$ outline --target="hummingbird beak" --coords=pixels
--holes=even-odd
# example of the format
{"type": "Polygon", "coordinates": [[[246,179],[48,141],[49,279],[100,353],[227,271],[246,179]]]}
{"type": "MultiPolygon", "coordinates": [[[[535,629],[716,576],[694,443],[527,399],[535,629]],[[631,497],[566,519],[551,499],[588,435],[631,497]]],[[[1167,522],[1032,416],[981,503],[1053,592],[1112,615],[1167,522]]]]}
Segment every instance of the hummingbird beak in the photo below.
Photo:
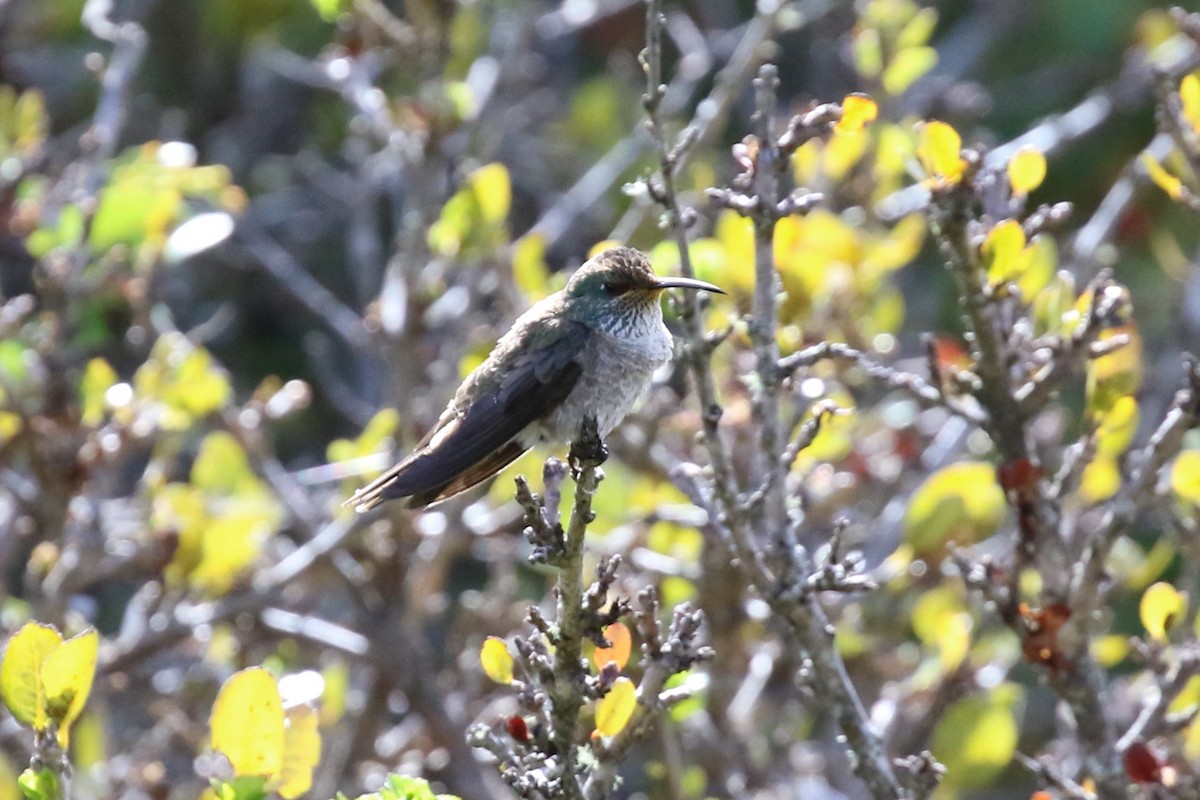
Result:
{"type": "Polygon", "coordinates": [[[680,277],[671,277],[673,278],[658,279],[652,288],[656,290],[661,290],[669,288],[680,288],[694,290],[701,290],[718,294],[726,294],[723,290],[713,284],[695,279],[680,277]]]}

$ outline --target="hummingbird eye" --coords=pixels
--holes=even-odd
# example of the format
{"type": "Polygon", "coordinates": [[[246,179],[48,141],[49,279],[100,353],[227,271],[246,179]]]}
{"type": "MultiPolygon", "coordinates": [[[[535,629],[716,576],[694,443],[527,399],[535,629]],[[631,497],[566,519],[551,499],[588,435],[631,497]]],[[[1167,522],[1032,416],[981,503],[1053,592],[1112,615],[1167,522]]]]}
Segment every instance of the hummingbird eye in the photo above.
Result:
{"type": "Polygon", "coordinates": [[[607,294],[611,296],[618,296],[624,293],[628,288],[627,286],[613,281],[604,281],[601,286],[602,290],[607,294]]]}

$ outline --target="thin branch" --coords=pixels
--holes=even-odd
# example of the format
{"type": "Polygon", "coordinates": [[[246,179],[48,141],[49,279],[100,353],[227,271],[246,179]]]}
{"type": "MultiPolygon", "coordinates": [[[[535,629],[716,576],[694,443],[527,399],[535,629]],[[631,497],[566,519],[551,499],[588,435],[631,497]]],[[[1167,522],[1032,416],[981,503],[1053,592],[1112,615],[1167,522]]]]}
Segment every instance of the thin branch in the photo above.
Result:
{"type": "Polygon", "coordinates": [[[275,281],[278,286],[290,295],[347,344],[359,352],[373,352],[372,339],[358,314],[340,300],[298,263],[296,259],[281,245],[266,233],[244,218],[238,227],[238,236],[258,262],[275,281]]]}
{"type": "Polygon", "coordinates": [[[866,372],[868,376],[893,389],[903,391],[926,408],[944,408],[977,425],[981,425],[986,419],[976,404],[966,402],[965,399],[944,392],[918,375],[881,364],[865,353],[846,344],[833,342],[822,342],[780,358],[779,365],[782,372],[789,372],[830,359],[842,359],[851,361],[866,372]]]}

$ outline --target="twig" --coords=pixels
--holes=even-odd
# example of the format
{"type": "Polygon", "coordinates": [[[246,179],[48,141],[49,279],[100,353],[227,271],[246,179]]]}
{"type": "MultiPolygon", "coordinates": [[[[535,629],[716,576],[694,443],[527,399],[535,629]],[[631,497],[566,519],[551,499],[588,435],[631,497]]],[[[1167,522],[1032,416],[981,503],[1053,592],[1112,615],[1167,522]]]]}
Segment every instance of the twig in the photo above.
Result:
{"type": "MultiPolygon", "coordinates": [[[[984,285],[984,272],[969,233],[974,174],[970,168],[960,184],[935,191],[930,221],[958,287],[966,327],[972,342],[979,385],[976,396],[989,415],[985,427],[1006,464],[1033,464],[1027,438],[1027,420],[1031,411],[1018,401],[1008,360],[1008,337],[1001,328],[1001,311],[984,285]]],[[[1086,637],[1071,658],[1071,669],[1048,670],[1050,686],[1070,705],[1086,755],[1086,770],[1096,778],[1101,797],[1114,800],[1124,795],[1123,777],[1114,748],[1115,735],[1104,706],[1104,675],[1088,653],[1086,637]]],[[[1017,509],[1020,535],[1013,565],[1008,569],[1014,582],[1022,564],[1033,563],[1047,579],[1042,589],[1048,603],[1067,603],[1072,595],[1070,581],[1048,579],[1068,575],[1071,561],[1060,531],[1060,509],[1049,497],[1038,481],[1020,495],[1017,509]]],[[[1009,589],[1010,607],[1018,595],[1015,583],[1009,589]]],[[[969,164],[978,164],[978,155],[964,152],[969,164]]],[[[1021,621],[1009,612],[1005,618],[1012,627],[1021,621]]]]}
{"type": "MultiPolygon", "coordinates": [[[[752,216],[755,233],[755,284],[752,299],[752,313],[748,326],[758,384],[752,399],[752,417],[759,434],[759,446],[754,478],[768,487],[761,508],[761,528],[782,537],[787,530],[785,496],[786,467],[779,458],[784,449],[779,408],[779,391],[782,381],[776,332],[779,291],[773,244],[776,218],[772,212],[779,201],[783,175],[789,165],[781,138],[777,142],[774,131],[778,81],[775,65],[763,65],[755,81],[756,111],[752,119],[758,141],[751,188],[763,212],[752,216]]],[[[785,135],[794,138],[797,125],[793,122],[785,135]]]]}
{"type": "MultiPolygon", "coordinates": [[[[680,153],[668,144],[667,137],[660,115],[663,90],[661,83],[662,52],[661,47],[661,0],[646,0],[647,19],[646,47],[641,57],[647,80],[643,102],[646,112],[646,124],[655,141],[659,163],[661,186],[656,198],[667,209],[669,229],[679,251],[681,272],[686,277],[695,278],[683,212],[675,190],[674,177],[687,151],[680,153]]],[[[729,454],[720,438],[718,427],[723,410],[718,401],[710,360],[711,348],[705,336],[699,293],[690,292],[685,294],[681,309],[681,317],[686,339],[682,359],[693,374],[701,412],[704,440],[709,453],[715,480],[712,484],[726,510],[735,506],[738,484],[729,454]]]]}
{"type": "Polygon", "coordinates": [[[1200,365],[1192,356],[1186,359],[1187,385],[1177,392],[1170,409],[1149,441],[1131,462],[1133,466],[1129,478],[1123,481],[1117,494],[1110,502],[1101,527],[1088,537],[1073,575],[1072,588],[1075,607],[1084,610],[1091,609],[1102,594],[1104,564],[1115,542],[1135,520],[1139,511],[1153,494],[1161,469],[1179,450],[1185,433],[1200,424],[1200,365]]]}
{"type": "Polygon", "coordinates": [[[1046,760],[1036,759],[1018,750],[1015,755],[1015,760],[1021,763],[1026,769],[1042,778],[1049,785],[1060,791],[1067,798],[1074,800],[1096,800],[1096,795],[1061,773],[1046,760]]]}
{"type": "Polygon", "coordinates": [[[135,21],[115,22],[111,19],[113,0],[87,0],[81,14],[81,22],[95,37],[112,44],[113,49],[100,82],[100,93],[92,123],[80,140],[82,157],[76,168],[80,172],[74,181],[78,192],[70,199],[81,211],[82,223],[79,245],[72,254],[72,272],[78,276],[85,267],[91,251],[87,243],[99,203],[99,195],[108,175],[109,163],[115,153],[128,113],[133,81],[145,55],[148,39],[142,26],[135,21]]]}
{"type": "Polygon", "coordinates": [[[238,226],[239,238],[280,288],[289,294],[347,344],[359,352],[373,352],[372,339],[358,314],[344,304],[300,265],[286,249],[254,224],[245,219],[238,226]]]}
{"type": "MultiPolygon", "coordinates": [[[[712,91],[696,107],[696,112],[685,128],[693,132],[691,149],[679,154],[674,164],[676,173],[685,168],[696,150],[708,143],[720,130],[747,83],[760,65],[765,54],[763,46],[775,32],[781,14],[800,7],[805,11],[804,18],[810,22],[820,19],[825,13],[835,7],[836,3],[820,0],[805,4],[792,4],[768,2],[758,4],[758,13],[748,24],[727,64],[716,76],[712,91]]],[[[642,224],[652,205],[635,201],[614,228],[611,238],[623,241],[642,224]]],[[[651,26],[649,15],[652,3],[648,1],[647,56],[644,63],[661,65],[661,37],[651,29],[662,24],[656,20],[651,26]],[[659,37],[657,42],[651,43],[651,35],[659,37]]],[[[650,130],[660,149],[665,137],[661,130],[654,130],[658,124],[656,116],[663,109],[647,107],[650,130]]],[[[661,69],[659,65],[657,75],[652,78],[655,88],[660,83],[661,69]]],[[[653,3],[656,15],[661,15],[661,2],[653,3]]],[[[651,81],[649,70],[646,77],[651,81]]]]}
{"type": "MultiPolygon", "coordinates": [[[[1128,112],[1144,107],[1153,96],[1152,90],[1156,80],[1155,73],[1140,52],[1136,57],[1127,61],[1117,79],[1098,88],[1074,107],[1063,113],[1049,116],[1022,134],[990,151],[986,158],[986,167],[993,168],[1002,167],[1020,147],[1031,144],[1050,157],[1096,130],[1117,112],[1128,112]]],[[[876,207],[877,215],[886,221],[896,220],[925,206],[930,197],[928,188],[920,183],[899,190],[880,200],[876,207]]],[[[1161,73],[1179,78],[1200,66],[1200,47],[1175,47],[1168,62],[1159,66],[1161,73]]]]}
{"type": "Polygon", "coordinates": [[[645,643],[645,669],[639,682],[637,696],[638,703],[633,715],[624,728],[608,742],[594,741],[592,745],[596,763],[583,789],[587,800],[598,800],[610,796],[617,783],[617,768],[633,745],[642,739],[663,710],[689,696],[687,691],[663,691],[669,677],[692,667],[697,662],[712,657],[711,649],[697,646],[695,641],[703,618],[702,613],[685,603],[676,608],[666,641],[662,640],[658,630],[658,604],[656,592],[649,586],[639,594],[639,630],[645,643]]]}
{"type": "Polygon", "coordinates": [[[945,393],[936,386],[926,381],[918,375],[893,368],[878,362],[865,353],[846,344],[825,341],[780,358],[779,364],[782,372],[790,372],[829,359],[843,359],[852,361],[872,378],[881,382],[891,388],[903,391],[926,408],[944,408],[977,425],[982,424],[986,418],[976,405],[966,403],[964,399],[945,393]]]}
{"type": "Polygon", "coordinates": [[[594,419],[589,419],[578,442],[572,445],[575,496],[574,505],[561,550],[554,562],[558,569],[557,594],[557,623],[554,644],[552,703],[553,744],[561,759],[561,795],[568,800],[580,800],[584,797],[581,784],[575,736],[580,712],[586,696],[587,667],[582,663],[581,644],[586,630],[584,608],[583,573],[584,540],[588,525],[593,521],[592,501],[603,475],[594,448],[600,443],[594,419]]]}

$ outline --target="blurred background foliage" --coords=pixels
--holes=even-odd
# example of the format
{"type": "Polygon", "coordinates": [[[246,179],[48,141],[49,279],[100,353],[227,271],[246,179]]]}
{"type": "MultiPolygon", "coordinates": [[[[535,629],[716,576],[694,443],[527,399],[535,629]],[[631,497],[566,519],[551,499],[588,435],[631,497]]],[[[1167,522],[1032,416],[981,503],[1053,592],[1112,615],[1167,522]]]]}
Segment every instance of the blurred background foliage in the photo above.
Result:
{"type": "MultiPolygon", "coordinates": [[[[263,662],[277,674],[318,675],[325,748],[313,795],[372,790],[393,769],[427,776],[466,797],[489,797],[490,767],[477,767],[460,734],[470,720],[499,718],[507,708],[477,667],[483,637],[508,635],[548,592],[548,575],[527,565],[509,478],[420,517],[397,513],[365,526],[337,508],[351,490],[421,438],[459,381],[527,304],[563,286],[565,272],[611,237],[645,249],[663,275],[678,269],[679,249],[659,231],[657,210],[629,184],[654,164],[642,121],[644,7],[624,0],[411,0],[113,0],[0,0],[0,628],[7,635],[31,617],[74,631],[93,622],[102,634],[99,686],[72,739],[79,796],[187,797],[204,787],[192,768],[217,688],[234,669],[263,662]],[[353,530],[328,557],[297,564],[307,542],[353,530]]],[[[785,110],[862,91],[879,103],[877,122],[801,146],[791,164],[796,183],[826,194],[819,210],[781,220],[772,242],[783,289],[778,343],[784,355],[821,340],[844,342],[953,385],[964,356],[956,290],[905,191],[962,169],[918,122],[943,119],[968,143],[997,147],[1065,111],[1073,115],[1033,143],[1049,157],[1045,178],[1013,178],[1032,203],[1070,201],[1075,211],[1061,235],[994,230],[983,249],[994,283],[1016,282],[1043,332],[1069,331],[1092,301],[1081,290],[1102,266],[1128,286],[1136,314],[1119,329],[1132,343],[1099,360],[1039,419],[1045,443],[1097,429],[1096,453],[1070,502],[1085,510],[1116,493],[1121,455],[1161,416],[1179,379],[1179,353],[1200,344],[1200,286],[1194,270],[1200,227],[1179,197],[1194,180],[1179,157],[1157,152],[1146,181],[1137,158],[1156,135],[1154,86],[1142,76],[1179,37],[1165,9],[1147,0],[891,0],[768,2],[668,2],[667,112],[673,123],[714,118],[680,177],[681,193],[698,211],[691,256],[698,275],[730,292],[707,308],[706,327],[733,331],[714,356],[732,438],[748,415],[746,319],[753,287],[752,223],[704,202],[704,190],[734,175],[753,104],[748,78],[721,72],[746,60],[778,62],[785,110]],[[1119,185],[1132,193],[1098,244],[1082,237],[1119,185]]],[[[828,364],[798,384],[801,426],[818,400],[837,410],[794,463],[814,529],[848,515],[848,540],[865,551],[882,589],[838,602],[837,644],[895,753],[929,748],[948,768],[942,796],[1026,798],[1038,784],[1013,762],[1016,749],[1034,753],[1059,734],[1052,697],[1016,636],[988,616],[941,567],[949,542],[991,548],[1012,522],[986,436],[941,409],[929,409],[828,364]]],[[[667,605],[696,597],[708,614],[718,655],[698,703],[677,709],[673,733],[637,754],[626,792],[654,797],[793,796],[782,785],[801,776],[804,797],[838,797],[847,769],[771,644],[762,606],[729,586],[697,528],[704,518],[668,480],[659,450],[692,454],[699,421],[683,370],[672,371],[622,429],[595,504],[594,552],[627,554],[626,593],[653,582],[667,605]]],[[[1200,449],[1187,449],[1171,470],[1172,495],[1109,559],[1116,590],[1092,650],[1113,678],[1116,720],[1129,718],[1153,677],[1131,655],[1130,636],[1165,642],[1196,630],[1197,549],[1164,529],[1194,530],[1200,507],[1200,449]]],[[[23,732],[0,722],[0,777],[28,758],[23,732]]],[[[1181,765],[1200,760],[1200,724],[1162,746],[1181,765]]],[[[1200,680],[1192,678],[1171,707],[1181,713],[1200,703],[1200,680]]],[[[510,472],[537,477],[544,453],[533,453],[510,472]]]]}

